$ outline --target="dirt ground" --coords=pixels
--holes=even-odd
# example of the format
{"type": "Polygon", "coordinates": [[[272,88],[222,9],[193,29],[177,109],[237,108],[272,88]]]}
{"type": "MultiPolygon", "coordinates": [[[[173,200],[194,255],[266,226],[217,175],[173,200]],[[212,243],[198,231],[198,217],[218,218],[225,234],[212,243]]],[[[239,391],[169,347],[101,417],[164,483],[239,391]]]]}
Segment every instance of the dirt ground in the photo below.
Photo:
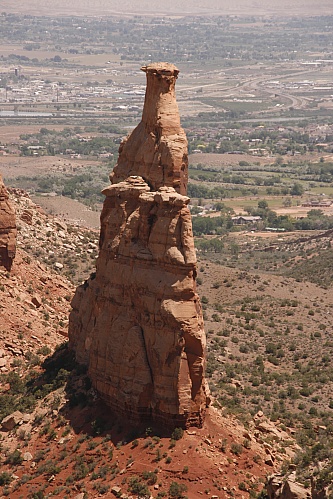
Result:
{"type": "Polygon", "coordinates": [[[42,207],[49,214],[55,215],[72,224],[78,224],[85,227],[92,228],[99,228],[100,224],[100,211],[93,211],[83,204],[78,201],[62,196],[57,196],[53,197],[47,196],[32,196],[32,200],[38,205],[42,207]]]}
{"type": "Polygon", "coordinates": [[[240,161],[246,161],[252,164],[255,162],[259,162],[261,166],[262,165],[270,164],[274,162],[274,158],[270,157],[255,157],[251,155],[245,154],[232,154],[200,153],[189,154],[189,160],[190,164],[196,164],[201,163],[204,165],[217,166],[234,165],[238,165],[240,161]]]}
{"type": "MultiPolygon", "coordinates": [[[[11,125],[1,126],[0,130],[2,142],[7,143],[12,142],[17,142],[22,134],[30,134],[35,133],[40,131],[41,125],[37,125],[31,124],[27,125],[21,124],[19,126],[15,125],[11,125]]],[[[52,125],[50,128],[54,130],[63,130],[64,126],[62,125],[52,125]]],[[[0,45],[1,53],[3,53],[3,46],[0,45]]],[[[47,57],[50,57],[49,52],[47,57]]]]}
{"type": "Polygon", "coordinates": [[[11,178],[22,176],[28,176],[43,175],[53,173],[67,172],[72,173],[76,170],[92,164],[93,160],[78,159],[74,159],[62,157],[45,156],[35,157],[5,156],[0,157],[0,171],[5,181],[11,178]]]}
{"type": "Polygon", "coordinates": [[[329,207],[318,207],[320,208],[312,207],[307,207],[299,206],[301,207],[280,208],[275,210],[278,215],[289,215],[297,218],[306,217],[308,212],[314,209],[320,209],[325,215],[329,216],[333,215],[333,205],[329,207]]]}
{"type": "MultiPolygon", "coordinates": [[[[204,165],[215,166],[238,165],[240,161],[245,161],[251,164],[258,163],[262,166],[274,163],[276,157],[259,157],[247,154],[233,154],[201,153],[189,154],[189,160],[190,164],[196,164],[201,163],[204,165]]],[[[314,153],[304,155],[299,155],[285,158],[285,162],[298,162],[303,161],[314,162],[318,162],[320,158],[324,154],[314,153]]],[[[329,155],[324,155],[325,161],[332,161],[332,155],[328,154],[329,155]]]]}

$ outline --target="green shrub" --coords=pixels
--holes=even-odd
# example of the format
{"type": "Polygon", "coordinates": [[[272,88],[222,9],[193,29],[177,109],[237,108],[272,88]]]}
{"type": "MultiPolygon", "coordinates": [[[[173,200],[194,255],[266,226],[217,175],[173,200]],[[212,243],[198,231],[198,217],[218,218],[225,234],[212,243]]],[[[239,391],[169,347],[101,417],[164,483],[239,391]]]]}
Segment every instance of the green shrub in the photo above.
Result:
{"type": "Polygon", "coordinates": [[[23,462],[23,458],[20,451],[17,448],[14,452],[8,455],[6,460],[5,462],[6,464],[15,465],[19,465],[23,462]]]}
{"type": "Polygon", "coordinates": [[[153,472],[146,471],[142,472],[142,477],[146,480],[148,485],[152,485],[156,484],[157,480],[157,474],[154,472],[153,472]]]}
{"type": "Polygon", "coordinates": [[[141,497],[150,496],[150,492],[146,484],[141,482],[141,480],[139,476],[134,475],[134,476],[129,479],[128,483],[129,487],[129,491],[134,494],[137,494],[138,497],[141,497]]]}
{"type": "Polygon", "coordinates": [[[99,494],[103,495],[107,493],[109,491],[110,487],[110,486],[101,482],[96,482],[93,487],[99,494]]]}
{"type": "Polygon", "coordinates": [[[86,477],[89,472],[89,470],[86,464],[80,459],[75,465],[74,468],[73,476],[76,481],[80,480],[86,477]]]}
{"type": "Polygon", "coordinates": [[[231,443],[230,449],[232,453],[238,456],[242,454],[243,450],[243,446],[237,443],[233,442],[234,443],[231,443]]]}
{"type": "Polygon", "coordinates": [[[7,472],[4,472],[0,473],[0,486],[6,485],[10,484],[12,480],[12,476],[7,472]]]}
{"type": "Polygon", "coordinates": [[[175,428],[171,436],[171,439],[174,440],[179,440],[183,437],[184,431],[182,428],[178,427],[176,428],[175,428]]]}
{"type": "Polygon", "coordinates": [[[40,491],[34,492],[30,495],[32,496],[28,496],[32,499],[44,499],[45,497],[43,490],[38,490],[40,491]]]}
{"type": "Polygon", "coordinates": [[[180,499],[184,497],[183,494],[183,493],[187,491],[187,488],[185,484],[180,484],[176,482],[171,482],[169,489],[169,495],[171,498],[180,499]]]}

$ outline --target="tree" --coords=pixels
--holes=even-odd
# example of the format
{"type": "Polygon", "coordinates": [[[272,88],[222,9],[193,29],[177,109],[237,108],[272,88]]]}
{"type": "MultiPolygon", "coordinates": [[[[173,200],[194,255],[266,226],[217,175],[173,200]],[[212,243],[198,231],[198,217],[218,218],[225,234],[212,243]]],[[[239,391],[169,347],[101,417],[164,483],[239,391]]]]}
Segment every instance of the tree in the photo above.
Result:
{"type": "Polygon", "coordinates": [[[324,214],[322,210],[318,209],[312,209],[307,213],[307,217],[310,218],[319,218],[323,216],[324,216],[324,214]]]}
{"type": "Polygon", "coordinates": [[[295,182],[291,188],[290,190],[290,194],[293,196],[301,196],[303,194],[304,190],[303,186],[300,183],[296,182],[295,182]]]}
{"type": "Polygon", "coordinates": [[[268,204],[266,200],[260,200],[258,203],[258,208],[262,209],[266,209],[268,208],[268,204]]]}

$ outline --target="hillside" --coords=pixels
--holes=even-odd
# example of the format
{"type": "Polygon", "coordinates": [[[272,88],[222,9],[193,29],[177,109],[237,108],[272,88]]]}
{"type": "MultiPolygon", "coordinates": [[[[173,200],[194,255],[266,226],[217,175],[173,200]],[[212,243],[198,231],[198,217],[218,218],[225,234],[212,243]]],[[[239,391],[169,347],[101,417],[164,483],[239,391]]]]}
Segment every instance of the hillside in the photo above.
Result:
{"type": "MultiPolygon", "coordinates": [[[[169,497],[181,497],[186,490],[190,497],[224,497],[229,494],[241,498],[247,489],[252,494],[261,489],[266,474],[278,468],[284,459],[279,442],[288,439],[285,443],[291,456],[295,449],[293,438],[277,424],[268,423],[263,431],[259,426],[267,419],[261,413],[253,418],[246,428],[232,416],[224,416],[219,408],[210,407],[204,428],[169,434],[154,428],[132,428],[114,414],[107,417],[109,411],[99,400],[82,367],[76,365],[65,343],[67,320],[73,288],[72,284],[59,274],[20,249],[11,273],[1,271],[0,303],[1,340],[0,349],[1,377],[1,459],[2,467],[0,475],[3,497],[46,497],[50,494],[61,497],[97,497],[105,494],[108,498],[112,487],[119,487],[124,494],[150,490],[154,497],[164,497],[174,489],[178,494],[169,497]],[[269,434],[274,435],[275,443],[264,447],[263,442],[269,434]]],[[[44,214],[25,196],[18,196],[17,191],[13,198],[20,216],[20,243],[34,251],[42,239],[44,227],[59,229],[59,221],[44,214]],[[27,232],[29,225],[22,220],[23,207],[26,203],[41,230],[27,232]]],[[[66,227],[70,243],[80,248],[80,240],[70,227],[66,227]]]]}
{"type": "Polygon", "coordinates": [[[211,380],[211,389],[222,405],[246,419],[247,415],[262,410],[274,420],[280,419],[289,427],[301,428],[305,419],[330,420],[332,416],[333,373],[331,332],[332,328],[330,291],[310,282],[298,282],[291,278],[244,271],[201,262],[199,276],[206,315],[206,329],[209,341],[208,370],[211,380]]]}
{"type": "MultiPolygon", "coordinates": [[[[261,489],[268,474],[277,471],[296,455],[300,475],[307,484],[308,474],[302,475],[307,458],[298,445],[317,448],[317,438],[324,439],[321,455],[326,455],[332,424],[332,329],[330,291],[310,282],[299,282],[292,278],[256,271],[245,271],[211,262],[201,256],[199,261],[198,286],[204,307],[208,347],[207,373],[212,394],[212,403],[203,429],[191,428],[184,432],[166,433],[156,428],[133,428],[109,412],[92,388],[84,369],[76,364],[66,346],[67,320],[74,287],[65,277],[71,261],[64,257],[62,269],[48,261],[49,243],[56,252],[56,263],[66,250],[80,258],[96,234],[63,224],[61,220],[47,216],[22,193],[15,191],[12,195],[20,219],[19,250],[11,274],[1,270],[0,301],[1,341],[0,345],[1,387],[0,401],[1,467],[0,479],[2,496],[36,498],[52,496],[86,498],[104,496],[138,497],[150,493],[154,497],[209,497],[214,498],[255,496],[261,489]],[[37,260],[37,248],[44,248],[39,254],[44,263],[37,260]],[[32,215],[37,231],[28,223],[32,215]]],[[[93,269],[93,260],[84,270],[88,273],[93,269]]]]}
{"type": "MultiPolygon", "coordinates": [[[[97,254],[99,233],[96,229],[88,229],[78,224],[68,223],[64,216],[48,216],[40,205],[36,205],[25,192],[19,189],[11,189],[12,197],[16,207],[18,230],[18,245],[30,255],[30,259],[37,260],[51,268],[58,274],[66,277],[76,284],[80,283],[87,278],[93,270],[97,254]]],[[[63,210],[69,210],[65,199],[62,205],[63,210]]]]}

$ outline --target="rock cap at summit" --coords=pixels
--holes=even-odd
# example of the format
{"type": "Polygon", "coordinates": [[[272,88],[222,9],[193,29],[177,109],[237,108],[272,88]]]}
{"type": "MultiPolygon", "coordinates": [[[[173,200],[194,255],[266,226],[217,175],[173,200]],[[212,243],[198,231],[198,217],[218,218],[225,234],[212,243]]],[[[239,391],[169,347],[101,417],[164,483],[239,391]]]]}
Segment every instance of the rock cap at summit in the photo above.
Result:
{"type": "Polygon", "coordinates": [[[156,63],[152,63],[141,67],[141,70],[147,73],[159,74],[163,76],[178,76],[179,72],[178,68],[173,64],[172,63],[162,62],[158,62],[156,63]]]}

